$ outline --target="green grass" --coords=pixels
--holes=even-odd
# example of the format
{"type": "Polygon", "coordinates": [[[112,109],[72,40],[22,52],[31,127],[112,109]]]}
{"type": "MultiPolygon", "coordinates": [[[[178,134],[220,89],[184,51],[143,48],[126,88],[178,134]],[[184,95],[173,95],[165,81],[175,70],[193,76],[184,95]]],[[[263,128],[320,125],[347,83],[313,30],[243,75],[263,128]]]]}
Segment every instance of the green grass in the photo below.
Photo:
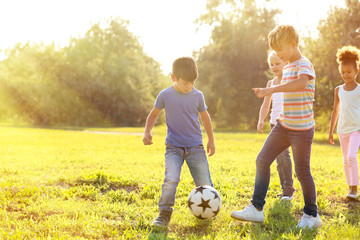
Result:
{"type": "Polygon", "coordinates": [[[281,193],[275,162],[272,167],[272,175],[265,207],[265,222],[261,224],[249,224],[233,220],[230,216],[231,211],[240,209],[249,204],[253,189],[255,170],[255,159],[267,134],[232,132],[215,132],[217,153],[209,158],[210,168],[215,187],[222,196],[223,206],[217,217],[209,221],[201,221],[192,216],[186,205],[187,197],[194,185],[188,169],[184,166],[176,197],[175,210],[167,233],[152,228],[151,223],[157,215],[157,205],[164,176],[164,144],[166,131],[164,127],[155,127],[152,146],[142,146],[142,128],[98,129],[90,129],[96,131],[132,132],[137,134],[100,134],[92,132],[1,126],[0,151],[0,239],[360,239],[360,203],[346,200],[347,187],[344,175],[340,147],[326,144],[327,134],[316,133],[313,147],[311,165],[317,191],[319,209],[323,222],[323,227],[317,230],[303,231],[294,228],[302,213],[303,201],[300,183],[295,179],[296,195],[291,203],[282,203],[275,196],[281,193]]]}

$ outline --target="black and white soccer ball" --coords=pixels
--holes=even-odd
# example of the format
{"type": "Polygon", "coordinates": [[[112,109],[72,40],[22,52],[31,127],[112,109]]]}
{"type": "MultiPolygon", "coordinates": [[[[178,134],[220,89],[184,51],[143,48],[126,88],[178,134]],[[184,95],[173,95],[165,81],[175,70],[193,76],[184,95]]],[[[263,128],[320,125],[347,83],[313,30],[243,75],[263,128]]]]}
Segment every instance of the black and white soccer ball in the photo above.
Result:
{"type": "Polygon", "coordinates": [[[212,187],[208,185],[205,185],[197,187],[191,191],[189,195],[187,204],[189,208],[191,213],[195,216],[200,219],[208,219],[212,218],[218,214],[220,210],[222,202],[221,199],[220,195],[215,188],[212,187]]]}

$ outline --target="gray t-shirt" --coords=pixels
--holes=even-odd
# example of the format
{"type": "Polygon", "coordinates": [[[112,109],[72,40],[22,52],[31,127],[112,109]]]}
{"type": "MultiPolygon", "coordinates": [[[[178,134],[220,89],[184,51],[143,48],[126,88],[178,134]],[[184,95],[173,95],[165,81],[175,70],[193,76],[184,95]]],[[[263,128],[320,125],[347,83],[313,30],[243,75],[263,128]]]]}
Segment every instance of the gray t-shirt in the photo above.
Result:
{"type": "Polygon", "coordinates": [[[195,88],[190,92],[185,94],[177,91],[172,86],[165,89],[160,92],[155,102],[154,107],[161,109],[165,108],[165,112],[167,128],[166,142],[174,146],[183,147],[190,147],[203,144],[202,137],[202,133],[199,120],[199,112],[207,111],[207,106],[206,106],[203,93],[195,88]]]}

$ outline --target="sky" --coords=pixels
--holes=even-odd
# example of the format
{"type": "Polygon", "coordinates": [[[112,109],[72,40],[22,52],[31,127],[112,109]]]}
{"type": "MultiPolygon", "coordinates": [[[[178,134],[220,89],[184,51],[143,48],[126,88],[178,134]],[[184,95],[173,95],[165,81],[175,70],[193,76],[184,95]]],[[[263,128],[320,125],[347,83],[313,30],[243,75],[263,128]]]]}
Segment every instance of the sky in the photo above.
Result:
{"type": "MultiPolygon", "coordinates": [[[[42,42],[49,44],[53,42],[58,46],[62,47],[67,45],[71,37],[82,37],[91,25],[111,17],[118,17],[129,21],[128,29],[138,38],[145,52],[161,64],[161,68],[165,74],[171,73],[171,64],[175,58],[192,54],[192,52],[208,44],[211,36],[211,28],[207,26],[199,26],[193,22],[206,10],[206,0],[30,0],[13,0],[9,1],[0,1],[0,50],[13,47],[15,43],[36,42],[42,42]]],[[[345,7],[344,0],[302,0],[300,5],[298,1],[284,0],[257,0],[259,6],[263,5],[269,8],[278,8],[283,11],[277,18],[278,24],[291,24],[302,33],[316,34],[316,28],[320,19],[325,18],[331,6],[345,7]]]]}

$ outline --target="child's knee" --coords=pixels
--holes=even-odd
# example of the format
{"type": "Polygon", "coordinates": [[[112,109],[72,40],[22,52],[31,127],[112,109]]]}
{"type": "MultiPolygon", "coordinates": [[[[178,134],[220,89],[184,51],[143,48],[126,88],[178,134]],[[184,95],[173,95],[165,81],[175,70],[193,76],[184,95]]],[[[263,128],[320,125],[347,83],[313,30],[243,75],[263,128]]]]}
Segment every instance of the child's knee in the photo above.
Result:
{"type": "Polygon", "coordinates": [[[180,180],[180,178],[176,177],[167,177],[164,179],[164,183],[163,185],[173,186],[173,185],[177,186],[179,184],[180,180]]]}
{"type": "Polygon", "coordinates": [[[352,166],[357,165],[357,153],[353,153],[355,154],[348,154],[347,158],[348,160],[349,165],[352,166]]]}
{"type": "Polygon", "coordinates": [[[265,169],[270,168],[270,166],[273,161],[268,161],[268,160],[265,155],[260,152],[257,156],[256,159],[256,168],[259,169],[265,169]]]}
{"type": "Polygon", "coordinates": [[[312,178],[312,177],[311,173],[310,168],[306,167],[298,168],[300,167],[295,167],[295,170],[296,176],[300,182],[302,181],[306,181],[311,178],[312,178]]]}

